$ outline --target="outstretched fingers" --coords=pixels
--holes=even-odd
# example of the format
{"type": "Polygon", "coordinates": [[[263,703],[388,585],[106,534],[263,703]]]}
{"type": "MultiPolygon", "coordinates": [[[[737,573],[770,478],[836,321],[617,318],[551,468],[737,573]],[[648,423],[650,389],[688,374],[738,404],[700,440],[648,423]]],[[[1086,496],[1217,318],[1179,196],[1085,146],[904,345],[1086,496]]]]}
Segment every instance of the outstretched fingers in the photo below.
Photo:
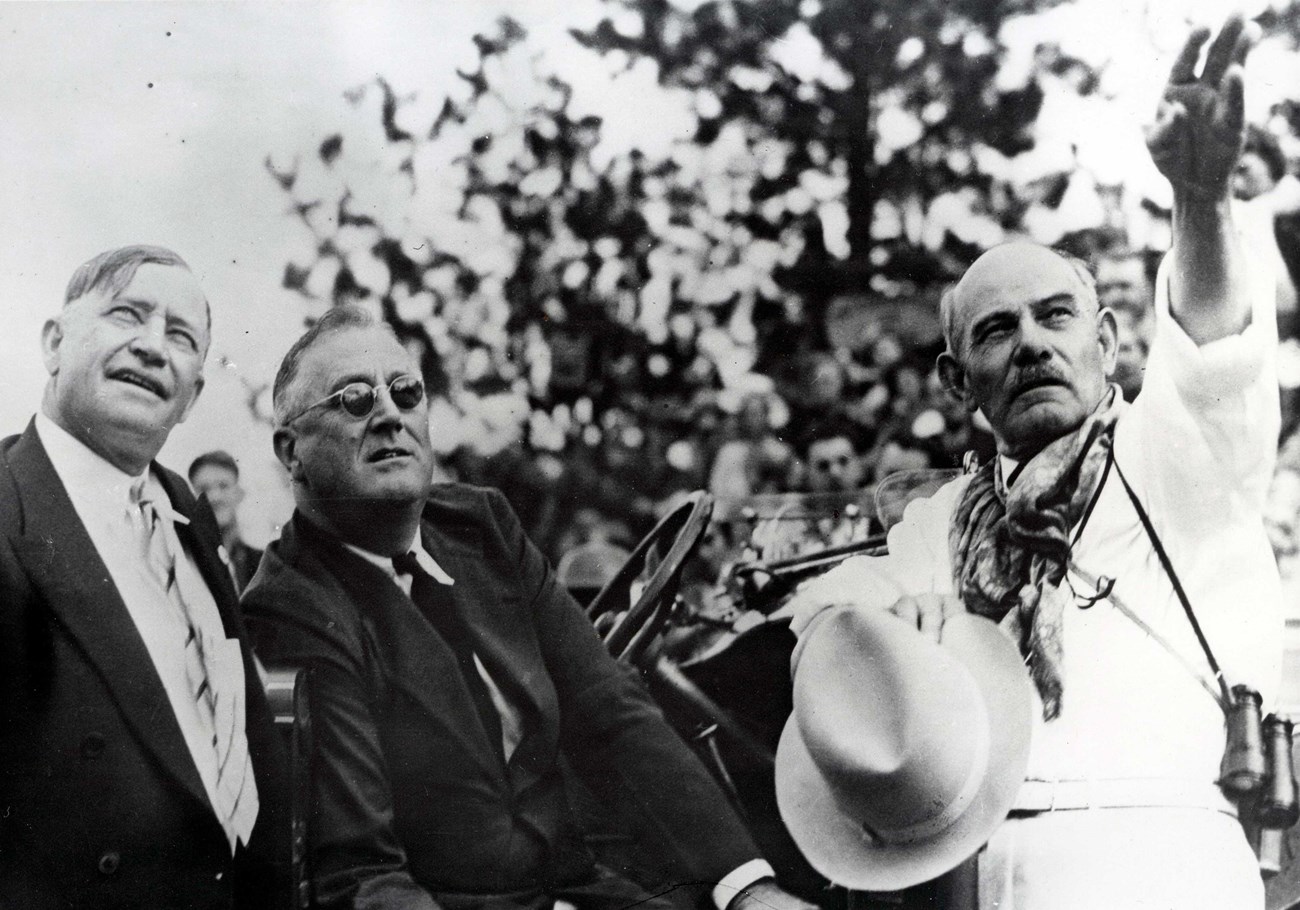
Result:
{"type": "Polygon", "coordinates": [[[1254,21],[1247,21],[1237,42],[1232,62],[1239,65],[1244,65],[1247,56],[1250,51],[1259,41],[1262,37],[1263,31],[1260,25],[1254,21]]]}
{"type": "Polygon", "coordinates": [[[1190,33],[1172,68],[1169,79],[1170,85],[1176,85],[1189,83],[1195,80],[1195,67],[1200,55],[1201,48],[1209,36],[1209,28],[1200,25],[1190,33]]]}
{"type": "Polygon", "coordinates": [[[1229,67],[1237,58],[1240,51],[1238,46],[1244,36],[1244,21],[1240,13],[1233,13],[1225,22],[1209,48],[1202,76],[1205,82],[1212,86],[1219,86],[1229,67]]]}
{"type": "Polygon", "coordinates": [[[1217,119],[1217,126],[1233,131],[1234,135],[1244,127],[1244,84],[1242,66],[1235,64],[1229,68],[1220,85],[1221,104],[1217,119]]]}

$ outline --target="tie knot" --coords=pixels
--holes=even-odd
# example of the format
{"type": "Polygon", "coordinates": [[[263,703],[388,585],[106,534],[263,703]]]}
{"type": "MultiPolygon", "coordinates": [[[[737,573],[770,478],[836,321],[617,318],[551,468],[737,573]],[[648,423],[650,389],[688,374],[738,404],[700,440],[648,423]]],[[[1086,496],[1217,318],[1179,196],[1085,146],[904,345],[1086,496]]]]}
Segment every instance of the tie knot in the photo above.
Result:
{"type": "Polygon", "coordinates": [[[131,508],[143,516],[146,522],[150,523],[163,516],[164,512],[159,509],[155,497],[146,485],[147,478],[142,477],[132,482],[129,491],[131,508]]]}
{"type": "Polygon", "coordinates": [[[420,566],[414,552],[408,551],[407,553],[401,554],[392,558],[392,563],[396,571],[400,574],[410,575],[414,577],[419,573],[423,571],[420,566]]]}

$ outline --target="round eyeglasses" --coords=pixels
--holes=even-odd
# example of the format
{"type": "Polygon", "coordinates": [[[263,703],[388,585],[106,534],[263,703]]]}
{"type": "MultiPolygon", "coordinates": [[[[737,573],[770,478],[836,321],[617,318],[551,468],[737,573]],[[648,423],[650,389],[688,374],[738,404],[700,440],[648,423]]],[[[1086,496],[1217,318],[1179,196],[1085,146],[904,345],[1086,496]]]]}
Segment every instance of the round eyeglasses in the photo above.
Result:
{"type": "MultiPolygon", "coordinates": [[[[365,418],[372,413],[378,398],[379,388],[365,382],[359,381],[348,384],[285,420],[285,424],[291,423],[317,407],[337,402],[344,412],[355,418],[365,418]]],[[[410,411],[419,405],[425,394],[424,384],[419,378],[403,374],[386,385],[390,399],[399,410],[410,411]]]]}

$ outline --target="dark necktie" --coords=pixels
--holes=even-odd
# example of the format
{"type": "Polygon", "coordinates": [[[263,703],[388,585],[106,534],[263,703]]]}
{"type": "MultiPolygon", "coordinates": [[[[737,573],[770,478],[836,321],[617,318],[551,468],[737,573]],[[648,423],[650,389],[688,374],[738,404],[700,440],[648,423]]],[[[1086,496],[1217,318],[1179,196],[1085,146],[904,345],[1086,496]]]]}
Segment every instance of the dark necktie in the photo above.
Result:
{"type": "Polygon", "coordinates": [[[442,596],[438,590],[439,585],[419,564],[413,552],[392,558],[393,566],[398,573],[411,575],[412,581],[410,597],[455,655],[463,679],[474,701],[488,737],[497,755],[504,761],[504,751],[500,716],[475,662],[471,636],[468,627],[449,599],[442,596]]]}

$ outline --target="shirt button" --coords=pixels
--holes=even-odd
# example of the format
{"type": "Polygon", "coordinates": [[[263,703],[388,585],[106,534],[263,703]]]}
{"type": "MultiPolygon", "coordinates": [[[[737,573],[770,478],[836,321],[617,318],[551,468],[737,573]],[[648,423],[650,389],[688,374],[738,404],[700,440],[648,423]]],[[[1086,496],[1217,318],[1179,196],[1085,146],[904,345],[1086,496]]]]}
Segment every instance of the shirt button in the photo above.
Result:
{"type": "Polygon", "coordinates": [[[103,752],[106,746],[106,741],[104,736],[96,731],[87,735],[82,741],[80,745],[80,751],[83,758],[90,759],[98,758],[103,752]]]}
{"type": "Polygon", "coordinates": [[[120,855],[114,851],[107,851],[99,858],[98,865],[98,870],[103,874],[107,876],[115,874],[120,865],[120,855]]]}

